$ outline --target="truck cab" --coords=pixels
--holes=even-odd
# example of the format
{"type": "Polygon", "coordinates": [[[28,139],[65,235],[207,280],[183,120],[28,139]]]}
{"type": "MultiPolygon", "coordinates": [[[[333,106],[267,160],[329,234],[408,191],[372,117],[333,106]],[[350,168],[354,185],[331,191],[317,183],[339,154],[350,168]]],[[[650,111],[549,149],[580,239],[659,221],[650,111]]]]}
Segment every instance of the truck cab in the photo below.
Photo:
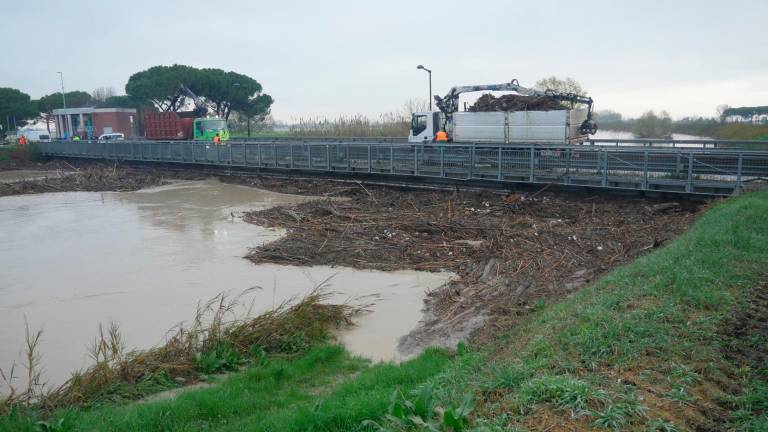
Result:
{"type": "Polygon", "coordinates": [[[441,112],[419,112],[412,114],[411,125],[408,141],[412,143],[429,143],[433,142],[435,135],[440,129],[441,121],[440,122],[441,112]]]}
{"type": "Polygon", "coordinates": [[[221,141],[225,141],[229,139],[229,132],[227,128],[226,120],[219,118],[195,118],[193,124],[193,139],[203,141],[213,141],[214,136],[218,133],[221,141]]]}

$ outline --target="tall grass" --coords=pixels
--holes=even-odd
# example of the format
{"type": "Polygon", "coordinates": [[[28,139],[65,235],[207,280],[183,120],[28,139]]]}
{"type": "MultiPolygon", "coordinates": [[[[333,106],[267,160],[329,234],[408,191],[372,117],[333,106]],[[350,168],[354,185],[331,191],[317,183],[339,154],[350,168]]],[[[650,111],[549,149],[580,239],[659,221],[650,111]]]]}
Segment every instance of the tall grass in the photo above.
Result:
{"type": "Polygon", "coordinates": [[[75,372],[64,384],[56,388],[45,388],[40,382],[39,370],[40,360],[36,349],[41,333],[27,334],[27,365],[28,377],[26,390],[18,391],[14,384],[15,365],[1,375],[10,389],[10,395],[0,402],[0,415],[19,408],[50,412],[63,407],[89,406],[109,402],[137,399],[162,389],[197,380],[203,374],[235,369],[242,365],[270,354],[293,354],[307,351],[312,345],[330,339],[332,330],[352,325],[352,318],[363,311],[365,307],[348,304],[334,305],[325,303],[329,295],[322,284],[298,301],[284,303],[270,311],[254,317],[248,310],[242,317],[237,315],[236,310],[243,305],[249,289],[236,296],[218,295],[209,301],[199,305],[190,325],[178,325],[171,331],[163,344],[147,350],[126,352],[124,341],[116,324],[110,324],[105,330],[101,325],[89,352],[94,364],[84,371],[75,372]]]}
{"type": "MultiPolygon", "coordinates": [[[[444,350],[428,350],[417,358],[399,364],[385,363],[370,366],[368,361],[351,356],[339,345],[320,344],[313,347],[302,356],[293,358],[277,357],[265,363],[251,367],[243,372],[230,375],[215,386],[182,393],[172,399],[137,404],[107,405],[88,410],[74,409],[59,411],[47,422],[65,431],[176,431],[205,430],[228,431],[345,431],[358,430],[365,419],[376,418],[386,411],[392,394],[396,390],[408,395],[422,383],[444,370],[452,360],[452,356],[444,350]]],[[[29,417],[10,416],[0,419],[0,431],[13,431],[36,430],[34,421],[29,417]]]]}
{"type": "Polygon", "coordinates": [[[342,115],[335,118],[319,117],[301,118],[295,119],[289,129],[289,135],[300,137],[398,137],[403,138],[407,137],[410,129],[410,117],[397,113],[384,113],[377,119],[372,119],[362,115],[342,115]]]}

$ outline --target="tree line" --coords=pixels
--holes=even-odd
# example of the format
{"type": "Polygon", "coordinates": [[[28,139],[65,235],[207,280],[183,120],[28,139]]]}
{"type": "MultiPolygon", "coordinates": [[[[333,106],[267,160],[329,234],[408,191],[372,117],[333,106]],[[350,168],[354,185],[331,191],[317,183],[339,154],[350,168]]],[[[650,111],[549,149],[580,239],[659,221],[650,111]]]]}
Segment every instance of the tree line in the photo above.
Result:
{"type": "Polygon", "coordinates": [[[0,122],[5,132],[23,126],[29,121],[43,119],[50,129],[53,109],[63,108],[65,98],[67,108],[97,107],[132,108],[142,111],[183,111],[193,102],[181,89],[182,84],[199,97],[212,113],[227,120],[234,114],[243,119],[259,121],[268,115],[273,101],[272,97],[264,92],[261,83],[246,75],[214,68],[198,68],[182,65],[155,66],[131,75],[125,87],[125,95],[119,95],[111,88],[100,87],[91,92],[79,91],[66,92],[63,97],[60,91],[34,99],[19,89],[0,87],[0,122]]]}
{"type": "Polygon", "coordinates": [[[672,120],[668,112],[664,111],[658,112],[651,110],[646,112],[638,118],[624,118],[620,113],[610,110],[603,110],[596,113],[595,117],[601,130],[609,130],[631,132],[637,138],[660,138],[667,139],[671,138],[673,133],[718,139],[747,140],[768,140],[768,125],[762,125],[731,123],[724,123],[724,116],[729,114],[730,107],[723,105],[717,107],[718,117],[687,117],[676,120],[672,120]]]}

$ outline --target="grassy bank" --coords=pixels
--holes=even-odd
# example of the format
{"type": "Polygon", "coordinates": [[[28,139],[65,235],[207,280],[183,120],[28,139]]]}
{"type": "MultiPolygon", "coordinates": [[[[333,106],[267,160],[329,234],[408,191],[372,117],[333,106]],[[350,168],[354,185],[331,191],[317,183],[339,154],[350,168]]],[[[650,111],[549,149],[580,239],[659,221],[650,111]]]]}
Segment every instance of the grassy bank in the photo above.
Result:
{"type": "Polygon", "coordinates": [[[768,193],[762,192],[721,202],[701,217],[692,230],[667,247],[619,269],[512,330],[472,366],[452,370],[435,383],[447,396],[472,388],[478,399],[477,416],[492,419],[507,426],[533,430],[565,430],[597,428],[640,430],[768,430],[768,366],[766,362],[768,273],[768,193]]]}
{"type": "MultiPolygon", "coordinates": [[[[229,431],[254,430],[286,430],[295,431],[318,430],[355,430],[365,419],[376,418],[386,411],[393,389],[411,390],[449,365],[451,357],[443,351],[429,350],[418,358],[397,366],[383,363],[369,368],[368,362],[351,356],[339,345],[318,345],[299,359],[279,359],[271,360],[225,379],[218,386],[184,393],[172,400],[119,406],[112,405],[90,410],[61,410],[48,423],[61,430],[160,431],[216,430],[229,431]]],[[[20,413],[0,418],[0,431],[39,431],[33,417],[20,413]]]]}
{"type": "MultiPolygon", "coordinates": [[[[249,367],[212,388],[191,391],[171,400],[139,404],[98,406],[59,410],[50,417],[51,430],[181,431],[194,430],[425,430],[424,423],[432,422],[435,430],[495,429],[514,430],[768,430],[768,366],[766,362],[768,302],[768,191],[721,201],[704,214],[690,231],[667,246],[616,270],[560,302],[535,309],[517,325],[477,351],[452,357],[441,351],[430,351],[398,366],[386,364],[370,366],[333,345],[318,345],[300,358],[273,358],[249,367]]],[[[18,410],[0,419],[0,430],[40,430],[33,416],[18,410]]]]}

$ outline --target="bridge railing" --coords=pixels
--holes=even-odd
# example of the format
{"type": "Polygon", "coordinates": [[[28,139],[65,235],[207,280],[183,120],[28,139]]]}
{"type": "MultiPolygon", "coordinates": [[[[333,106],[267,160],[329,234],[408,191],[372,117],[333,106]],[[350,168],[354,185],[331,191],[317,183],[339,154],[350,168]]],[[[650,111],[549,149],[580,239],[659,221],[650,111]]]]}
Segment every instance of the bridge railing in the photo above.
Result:
{"type": "Polygon", "coordinates": [[[768,150],[768,140],[728,140],[706,139],[687,140],[665,139],[591,139],[584,141],[584,145],[603,146],[626,147],[689,148],[715,149],[768,150]]]}
{"type": "Polygon", "coordinates": [[[444,145],[411,145],[399,143],[316,142],[230,142],[220,145],[195,141],[116,141],[98,142],[80,141],[41,143],[43,154],[52,156],[134,161],[144,161],[229,167],[332,172],[508,182],[545,183],[611,188],[723,195],[737,189],[746,181],[768,178],[768,151],[710,149],[582,146],[574,145],[444,145]]]}

